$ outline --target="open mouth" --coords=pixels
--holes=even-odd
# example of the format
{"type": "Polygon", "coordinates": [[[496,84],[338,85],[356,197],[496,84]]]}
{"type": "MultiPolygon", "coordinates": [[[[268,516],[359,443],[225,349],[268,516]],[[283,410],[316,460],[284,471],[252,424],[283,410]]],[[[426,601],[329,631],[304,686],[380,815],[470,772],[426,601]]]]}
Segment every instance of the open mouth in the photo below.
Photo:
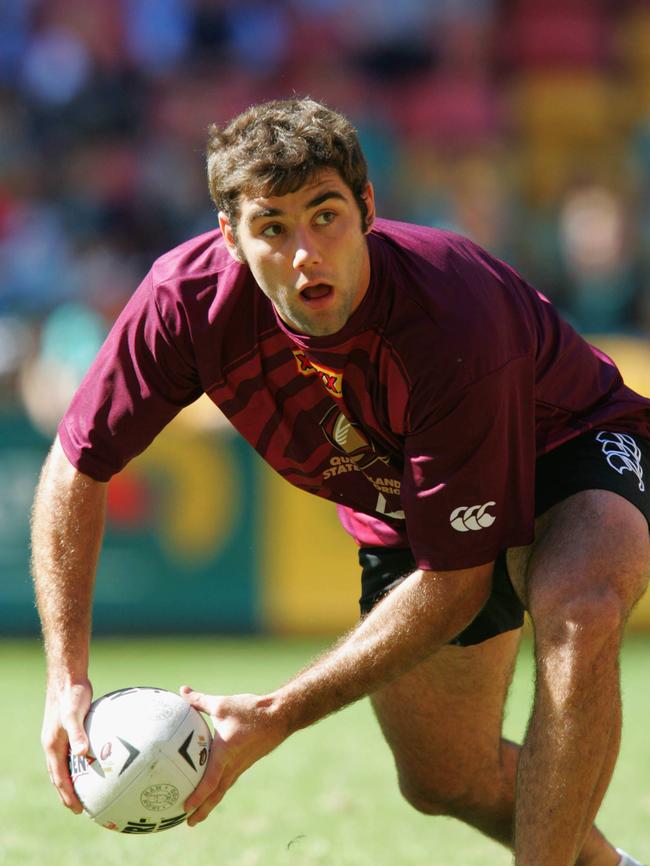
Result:
{"type": "Polygon", "coordinates": [[[317,301],[328,297],[333,292],[333,288],[330,284],[324,283],[316,283],[318,284],[308,285],[299,292],[302,298],[307,301],[317,301]]]}

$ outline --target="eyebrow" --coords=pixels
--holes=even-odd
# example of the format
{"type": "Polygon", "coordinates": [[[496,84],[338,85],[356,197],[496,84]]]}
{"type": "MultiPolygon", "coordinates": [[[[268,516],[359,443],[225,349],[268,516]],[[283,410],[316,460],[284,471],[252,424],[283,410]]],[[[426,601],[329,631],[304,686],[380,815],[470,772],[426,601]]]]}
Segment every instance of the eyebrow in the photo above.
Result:
{"type": "MultiPolygon", "coordinates": [[[[318,206],[331,199],[340,200],[346,202],[347,200],[343,194],[335,190],[331,190],[323,193],[310,200],[305,206],[305,210],[311,209],[318,206]]],[[[259,219],[284,215],[285,213],[281,208],[262,208],[252,213],[248,219],[249,224],[259,219]]]]}

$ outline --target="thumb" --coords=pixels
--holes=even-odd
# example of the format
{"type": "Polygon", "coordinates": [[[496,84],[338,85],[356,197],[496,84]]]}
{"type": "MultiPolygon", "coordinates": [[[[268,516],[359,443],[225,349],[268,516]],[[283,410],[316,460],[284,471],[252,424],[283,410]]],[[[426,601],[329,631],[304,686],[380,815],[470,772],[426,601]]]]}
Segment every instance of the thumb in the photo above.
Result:
{"type": "Polygon", "coordinates": [[[201,692],[195,691],[186,685],[182,685],[179,691],[181,696],[196,709],[202,712],[212,715],[216,711],[217,697],[208,695],[201,692]]]}
{"type": "Polygon", "coordinates": [[[70,719],[65,726],[69,741],[72,753],[78,756],[87,755],[89,748],[89,742],[83,725],[78,719],[70,719]]]}
{"type": "Polygon", "coordinates": [[[79,686],[71,689],[67,704],[67,712],[64,712],[62,720],[69,739],[71,751],[76,755],[86,755],[89,750],[89,740],[84,725],[84,720],[88,712],[91,696],[90,689],[79,686]]]}

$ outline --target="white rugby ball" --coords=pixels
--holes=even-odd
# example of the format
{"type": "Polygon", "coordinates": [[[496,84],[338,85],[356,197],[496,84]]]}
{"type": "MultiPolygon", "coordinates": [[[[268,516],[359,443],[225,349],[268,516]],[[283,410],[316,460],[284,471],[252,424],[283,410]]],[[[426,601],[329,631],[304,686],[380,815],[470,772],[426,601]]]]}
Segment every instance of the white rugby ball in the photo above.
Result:
{"type": "Polygon", "coordinates": [[[93,702],[85,721],[90,747],[87,757],[70,756],[70,771],[74,787],[87,815],[105,828],[128,834],[147,834],[171,828],[183,823],[187,815],[183,808],[184,801],[196,787],[206,769],[211,740],[210,730],[202,715],[177,694],[163,689],[144,687],[121,689],[103,696],[93,702]]]}

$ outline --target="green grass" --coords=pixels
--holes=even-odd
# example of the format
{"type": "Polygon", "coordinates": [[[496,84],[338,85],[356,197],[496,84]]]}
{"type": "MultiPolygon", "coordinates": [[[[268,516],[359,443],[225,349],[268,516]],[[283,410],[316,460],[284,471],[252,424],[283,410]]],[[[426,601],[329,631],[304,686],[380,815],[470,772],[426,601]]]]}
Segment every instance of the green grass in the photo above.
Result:
{"type": "MultiPolygon", "coordinates": [[[[401,800],[396,788],[392,761],[365,701],[299,734],[244,775],[207,822],[191,830],[185,826],[147,838],[134,838],[111,833],[63,809],[50,787],[39,746],[43,669],[40,646],[34,641],[6,641],[0,644],[0,683],[4,700],[0,760],[0,865],[5,866],[113,866],[187,863],[193,866],[429,866],[504,866],[511,862],[508,852],[456,821],[419,816],[401,800]]],[[[94,645],[92,671],[96,695],[134,683],[176,689],[182,681],[209,692],[263,691],[277,686],[323,646],[317,642],[290,640],[192,640],[97,640],[94,645]]],[[[633,636],[626,644],[623,660],[623,679],[627,721],[619,765],[598,822],[614,842],[640,857],[650,858],[650,762],[648,664],[650,660],[650,640],[633,636]]],[[[508,737],[520,738],[525,726],[531,691],[530,647],[523,646],[505,724],[508,737]]]]}

